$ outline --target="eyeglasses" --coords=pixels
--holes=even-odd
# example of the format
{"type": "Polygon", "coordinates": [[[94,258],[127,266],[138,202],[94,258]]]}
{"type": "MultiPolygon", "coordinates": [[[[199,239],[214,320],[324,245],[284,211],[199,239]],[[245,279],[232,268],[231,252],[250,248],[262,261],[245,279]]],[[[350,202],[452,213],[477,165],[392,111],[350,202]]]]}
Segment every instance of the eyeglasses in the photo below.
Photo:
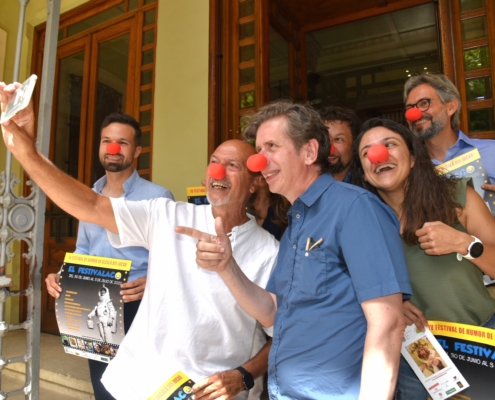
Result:
{"type": "Polygon", "coordinates": [[[417,103],[413,104],[409,104],[405,106],[404,111],[408,111],[410,109],[415,107],[419,109],[420,111],[424,112],[428,110],[430,106],[430,104],[433,99],[429,98],[422,98],[424,99],[420,99],[417,103]]]}

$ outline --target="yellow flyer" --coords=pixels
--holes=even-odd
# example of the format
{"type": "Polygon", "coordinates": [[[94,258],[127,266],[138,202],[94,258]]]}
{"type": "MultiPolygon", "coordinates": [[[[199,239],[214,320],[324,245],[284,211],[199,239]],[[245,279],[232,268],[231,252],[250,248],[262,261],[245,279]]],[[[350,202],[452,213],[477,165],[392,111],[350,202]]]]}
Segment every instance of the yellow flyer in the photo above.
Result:
{"type": "Polygon", "coordinates": [[[148,398],[148,400],[178,400],[193,399],[193,392],[192,387],[195,383],[190,379],[183,372],[179,371],[167,380],[153,395],[148,398]]]}
{"type": "Polygon", "coordinates": [[[195,187],[188,187],[186,188],[188,203],[190,203],[198,205],[204,204],[208,204],[208,201],[206,195],[206,187],[204,186],[199,186],[195,187]]]}

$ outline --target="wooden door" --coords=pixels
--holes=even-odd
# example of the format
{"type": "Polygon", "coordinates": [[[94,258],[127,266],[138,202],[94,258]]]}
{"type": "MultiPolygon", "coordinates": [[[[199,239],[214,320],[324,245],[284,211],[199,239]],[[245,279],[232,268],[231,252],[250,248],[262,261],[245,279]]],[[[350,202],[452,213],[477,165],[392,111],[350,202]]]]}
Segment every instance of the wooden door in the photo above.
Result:
{"type": "MultiPolygon", "coordinates": [[[[104,174],[99,162],[98,154],[100,127],[106,115],[119,111],[132,114],[134,97],[133,95],[134,81],[127,78],[134,76],[136,57],[132,50],[135,46],[136,32],[134,19],[127,19],[60,45],[57,54],[57,66],[55,83],[50,152],[50,158],[57,166],[68,174],[90,186],[104,174]]],[[[74,252],[77,233],[77,220],[66,213],[47,198],[45,230],[43,280],[48,274],[58,272],[62,264],[66,252],[74,252]]],[[[55,312],[55,300],[49,296],[44,288],[42,296],[42,331],[58,334],[55,312]]]]}

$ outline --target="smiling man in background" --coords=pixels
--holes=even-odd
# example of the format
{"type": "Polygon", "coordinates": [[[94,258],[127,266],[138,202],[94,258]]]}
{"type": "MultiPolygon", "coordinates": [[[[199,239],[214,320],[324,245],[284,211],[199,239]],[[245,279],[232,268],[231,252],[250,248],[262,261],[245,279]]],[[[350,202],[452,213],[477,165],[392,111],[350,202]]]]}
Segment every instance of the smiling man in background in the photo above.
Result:
{"type": "Polygon", "coordinates": [[[350,183],[350,170],[352,158],[353,141],[360,134],[361,124],[356,114],[353,110],[346,108],[334,106],[329,106],[318,111],[324,122],[329,134],[331,144],[335,147],[334,153],[329,156],[330,167],[329,171],[336,180],[350,183]]]}

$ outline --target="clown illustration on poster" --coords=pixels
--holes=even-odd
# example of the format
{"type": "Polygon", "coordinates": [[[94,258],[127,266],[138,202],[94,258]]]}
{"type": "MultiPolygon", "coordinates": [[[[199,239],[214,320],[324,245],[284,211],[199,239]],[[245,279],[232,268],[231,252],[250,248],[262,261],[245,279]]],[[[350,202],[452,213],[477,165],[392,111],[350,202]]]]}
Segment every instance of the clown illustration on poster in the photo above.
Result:
{"type": "Polygon", "coordinates": [[[126,281],[130,269],[131,261],[77,254],[67,253],[61,273],[60,284],[63,290],[62,295],[55,303],[56,316],[65,352],[71,354],[104,362],[108,362],[117,354],[118,348],[124,337],[123,314],[123,300],[120,294],[120,285],[126,281]]]}

